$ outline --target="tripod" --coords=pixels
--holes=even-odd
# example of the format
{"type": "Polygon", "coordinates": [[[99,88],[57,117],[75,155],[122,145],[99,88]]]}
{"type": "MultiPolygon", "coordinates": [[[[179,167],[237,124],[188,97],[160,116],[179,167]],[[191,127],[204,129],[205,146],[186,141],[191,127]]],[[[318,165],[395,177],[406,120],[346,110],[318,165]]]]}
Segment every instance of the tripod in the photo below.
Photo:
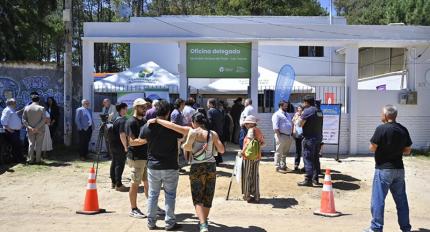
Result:
{"type": "MultiPolygon", "coordinates": [[[[96,175],[95,179],[97,179],[98,167],[99,162],[100,158],[100,154],[102,149],[103,143],[104,140],[105,142],[105,132],[107,128],[107,122],[103,122],[100,126],[99,129],[99,133],[96,144],[96,159],[93,163],[92,167],[94,168],[96,165],[96,175]]],[[[107,143],[106,146],[109,146],[107,143]]]]}

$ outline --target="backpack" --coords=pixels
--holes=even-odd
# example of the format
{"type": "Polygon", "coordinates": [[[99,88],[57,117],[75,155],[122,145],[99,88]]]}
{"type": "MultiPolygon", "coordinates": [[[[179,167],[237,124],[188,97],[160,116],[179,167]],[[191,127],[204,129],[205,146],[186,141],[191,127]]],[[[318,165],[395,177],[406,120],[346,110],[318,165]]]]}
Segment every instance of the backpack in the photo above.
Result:
{"type": "Polygon", "coordinates": [[[256,160],[260,151],[260,144],[258,140],[254,138],[248,143],[245,149],[244,154],[243,154],[246,159],[251,160],[256,160]]]}

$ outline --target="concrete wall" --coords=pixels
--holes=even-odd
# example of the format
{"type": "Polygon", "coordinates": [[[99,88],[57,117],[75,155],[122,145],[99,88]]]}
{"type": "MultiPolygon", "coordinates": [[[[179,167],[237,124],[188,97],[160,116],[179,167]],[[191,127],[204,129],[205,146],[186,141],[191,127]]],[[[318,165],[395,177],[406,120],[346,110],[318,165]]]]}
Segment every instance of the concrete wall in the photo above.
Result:
{"type": "MultiPolygon", "coordinates": [[[[0,63],[0,110],[4,109],[6,99],[12,97],[17,99],[18,109],[22,108],[31,101],[30,97],[30,93],[34,91],[38,92],[41,96],[42,101],[42,105],[44,105],[48,97],[54,97],[60,108],[60,117],[63,117],[64,92],[63,71],[63,67],[50,64],[34,63],[0,63]]],[[[81,71],[77,68],[73,68],[73,107],[74,109],[80,105],[82,93],[82,84],[81,71]]],[[[57,134],[58,138],[62,138],[63,134],[63,120],[60,120],[57,134]]],[[[76,143],[76,136],[74,136],[74,140],[76,143]]]]}
{"type": "Polygon", "coordinates": [[[369,141],[373,134],[377,126],[381,124],[380,118],[382,107],[387,104],[392,104],[398,107],[398,117],[397,121],[403,125],[409,130],[413,143],[413,147],[419,149],[428,148],[430,145],[430,109],[429,104],[430,98],[429,91],[418,91],[418,105],[403,105],[399,104],[399,97],[400,91],[391,91],[379,92],[371,90],[361,90],[357,92],[360,100],[358,103],[359,112],[358,119],[358,132],[357,136],[358,144],[358,153],[369,153],[368,150],[369,141]]]}
{"type": "Polygon", "coordinates": [[[345,74],[344,55],[336,55],[335,50],[339,48],[324,47],[324,57],[299,57],[299,47],[297,46],[259,45],[259,65],[278,73],[282,66],[289,63],[294,69],[296,73],[296,76],[344,76],[345,74]],[[330,63],[330,53],[332,56],[332,63],[330,63]],[[330,74],[330,64],[332,69],[330,74]]]}

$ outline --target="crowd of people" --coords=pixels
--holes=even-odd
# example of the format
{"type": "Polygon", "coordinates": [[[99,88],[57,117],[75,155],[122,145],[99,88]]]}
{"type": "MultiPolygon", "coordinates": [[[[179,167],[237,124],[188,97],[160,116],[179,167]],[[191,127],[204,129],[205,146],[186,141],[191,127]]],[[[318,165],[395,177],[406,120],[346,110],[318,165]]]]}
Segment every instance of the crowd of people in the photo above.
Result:
{"type": "Polygon", "coordinates": [[[13,157],[11,162],[33,164],[40,164],[42,161],[42,153],[46,156],[47,152],[52,151],[58,126],[59,118],[59,108],[54,98],[49,96],[44,107],[38,92],[32,92],[30,95],[31,101],[23,109],[19,110],[17,108],[17,101],[13,98],[7,99],[6,106],[3,110],[1,116],[1,124],[5,131],[5,140],[11,145],[11,152],[13,157]],[[21,132],[24,127],[26,131],[25,135],[28,145],[28,150],[27,159],[23,156],[21,137],[21,132]]]}
{"type": "MultiPolygon", "coordinates": [[[[162,99],[152,101],[139,98],[134,100],[132,107],[132,115],[128,116],[128,105],[124,103],[112,104],[109,99],[104,99],[102,112],[111,124],[111,131],[106,138],[107,150],[112,157],[110,176],[113,189],[122,192],[129,192],[130,209],[129,216],[137,218],[147,218],[147,225],[150,230],[157,229],[157,216],[164,216],[167,231],[180,228],[175,216],[176,194],[180,172],[184,172],[183,167],[190,164],[189,178],[192,199],[199,222],[199,231],[204,232],[209,231],[208,218],[216,187],[216,168],[222,161],[226,141],[238,144],[240,148],[239,154],[242,159],[241,187],[244,200],[250,203],[258,203],[260,199],[259,163],[262,158],[262,149],[266,144],[262,131],[258,126],[259,121],[251,99],[245,99],[243,106],[241,98],[236,99],[230,109],[226,103],[212,98],[207,100],[207,110],[199,106],[192,97],[186,100],[176,99],[173,105],[162,99]],[[147,200],[147,213],[143,213],[137,206],[137,194],[140,183],[144,185],[144,189],[147,200]],[[131,168],[130,187],[123,186],[122,177],[126,163],[131,168]],[[165,194],[165,203],[164,210],[157,205],[161,189],[165,194]]],[[[383,125],[378,126],[370,141],[370,151],[374,152],[376,162],[372,193],[371,206],[372,219],[371,226],[366,231],[382,231],[384,220],[384,204],[387,193],[391,190],[397,209],[401,231],[410,231],[409,208],[405,188],[404,166],[402,156],[411,152],[412,141],[406,128],[396,122],[397,110],[393,105],[383,107],[382,118],[383,125]]],[[[275,145],[274,165],[277,172],[286,174],[288,169],[286,160],[291,144],[295,142],[296,152],[293,171],[304,172],[304,180],[297,186],[320,186],[319,179],[321,174],[320,159],[323,131],[323,116],[320,106],[320,101],[316,101],[313,96],[306,96],[302,104],[295,107],[287,101],[280,101],[278,105],[279,109],[272,115],[272,122],[275,145]],[[303,155],[304,169],[298,168],[303,155]]],[[[31,95],[31,102],[22,110],[16,110],[16,101],[11,98],[6,101],[7,107],[2,111],[1,122],[6,134],[6,138],[11,145],[13,154],[17,162],[41,163],[42,151],[52,150],[52,137],[56,133],[59,117],[59,111],[54,98],[48,98],[46,106],[42,106],[40,96],[34,91],[31,95]],[[28,143],[28,160],[26,161],[21,151],[20,132],[24,126],[28,143]]],[[[89,142],[95,125],[89,101],[84,99],[81,106],[76,111],[75,123],[79,134],[79,154],[82,160],[87,160],[89,142]]]]}
{"type": "MultiPolygon", "coordinates": [[[[199,221],[200,231],[208,231],[208,217],[215,191],[216,175],[216,166],[223,162],[222,155],[225,151],[225,142],[239,143],[240,149],[239,154],[243,159],[241,188],[244,200],[251,204],[260,202],[259,175],[259,164],[262,157],[262,148],[266,143],[262,132],[258,126],[257,113],[253,106],[251,99],[245,99],[243,106],[241,98],[236,99],[231,109],[225,102],[211,98],[207,100],[207,108],[196,107],[195,99],[175,99],[173,106],[165,100],[153,100],[138,98],[133,103],[132,116],[127,118],[128,106],[124,102],[113,106],[108,99],[104,99],[102,113],[107,115],[112,124],[111,131],[107,137],[108,150],[112,155],[110,174],[113,189],[122,192],[129,192],[130,206],[130,216],[138,218],[148,218],[148,229],[155,229],[157,216],[165,215],[166,230],[173,230],[179,228],[174,215],[176,192],[180,173],[185,171],[183,167],[190,164],[190,181],[192,198],[199,221]],[[144,185],[145,195],[147,199],[147,211],[146,215],[137,206],[137,192],[140,184],[144,185]],[[131,170],[131,183],[129,188],[123,185],[122,178],[126,162],[131,170]],[[165,211],[158,206],[158,200],[161,189],[165,191],[165,211]]],[[[317,185],[319,164],[316,160],[317,145],[322,141],[322,113],[315,106],[313,97],[307,97],[304,106],[299,106],[294,116],[294,107],[288,102],[280,101],[279,110],[273,114],[272,120],[276,147],[275,159],[276,171],[283,173],[287,171],[286,159],[292,140],[296,140],[298,154],[296,157],[295,170],[298,171],[302,147],[300,141],[304,140],[304,158],[306,177],[304,182],[299,183],[300,186],[312,186],[312,179],[317,185]]],[[[80,154],[82,159],[87,159],[88,145],[94,123],[88,100],[82,100],[82,107],[78,108],[75,119],[80,136],[81,144],[80,154]]]]}

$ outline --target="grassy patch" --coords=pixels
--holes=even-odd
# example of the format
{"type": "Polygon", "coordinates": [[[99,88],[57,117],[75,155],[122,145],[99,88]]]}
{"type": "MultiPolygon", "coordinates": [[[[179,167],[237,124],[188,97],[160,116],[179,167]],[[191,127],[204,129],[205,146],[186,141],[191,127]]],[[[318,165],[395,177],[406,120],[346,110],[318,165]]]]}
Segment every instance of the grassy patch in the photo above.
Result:
{"type": "Polygon", "coordinates": [[[412,156],[415,156],[425,158],[430,159],[430,151],[419,150],[413,149],[412,152],[412,156]]]}

